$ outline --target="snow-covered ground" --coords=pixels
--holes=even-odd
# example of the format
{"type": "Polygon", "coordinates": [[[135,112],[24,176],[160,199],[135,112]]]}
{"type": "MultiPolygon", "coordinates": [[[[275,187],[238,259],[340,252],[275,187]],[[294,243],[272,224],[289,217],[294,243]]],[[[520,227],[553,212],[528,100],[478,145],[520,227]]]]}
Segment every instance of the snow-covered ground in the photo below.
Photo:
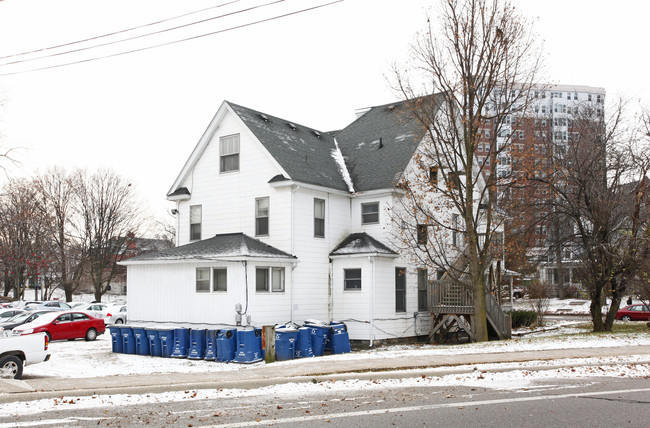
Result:
{"type": "MultiPolygon", "coordinates": [[[[402,379],[387,379],[332,381],[312,383],[288,383],[248,390],[233,389],[199,390],[143,394],[119,394],[52,398],[21,403],[0,404],[0,415],[10,415],[20,407],[20,414],[33,414],[68,408],[76,409],[149,403],[160,403],[191,400],[260,396],[306,397],[313,393],[332,393],[332,399],[336,399],[337,394],[411,387],[460,386],[509,390],[554,389],[563,379],[580,378],[594,378],[606,376],[625,377],[650,377],[650,367],[647,355],[633,355],[625,357],[611,357],[495,364],[471,364],[466,373],[437,376],[433,374],[422,377],[422,371],[405,371],[402,379]],[[530,370],[546,366],[547,370],[530,370]]],[[[215,372],[229,370],[246,370],[257,365],[242,365],[111,353],[111,336],[107,333],[94,342],[68,341],[51,343],[52,361],[28,367],[25,372],[32,376],[57,377],[84,377],[155,373],[215,372]]],[[[449,355],[479,353],[516,352],[528,350],[650,345],[650,333],[606,334],[593,335],[575,327],[575,323],[560,322],[548,330],[504,341],[450,346],[428,345],[391,346],[354,352],[350,354],[315,357],[330,360],[407,357],[419,355],[449,355]]],[[[275,363],[276,364],[300,364],[300,360],[275,363]]],[[[464,367],[455,367],[461,371],[464,367]]]]}

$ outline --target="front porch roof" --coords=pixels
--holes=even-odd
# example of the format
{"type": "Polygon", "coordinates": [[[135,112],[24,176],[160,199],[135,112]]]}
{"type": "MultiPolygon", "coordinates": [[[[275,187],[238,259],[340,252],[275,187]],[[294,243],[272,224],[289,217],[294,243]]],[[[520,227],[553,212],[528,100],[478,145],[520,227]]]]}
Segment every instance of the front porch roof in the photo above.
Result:
{"type": "Polygon", "coordinates": [[[285,261],[295,262],[297,258],[290,254],[242,233],[233,233],[216,235],[214,237],[166,250],[141,255],[125,260],[119,263],[125,265],[147,263],[158,263],[166,261],[197,260],[236,260],[257,259],[285,261]]]}
{"type": "Polygon", "coordinates": [[[330,257],[339,256],[364,255],[376,255],[397,257],[398,253],[366,233],[354,233],[349,235],[330,253],[330,257]]]}

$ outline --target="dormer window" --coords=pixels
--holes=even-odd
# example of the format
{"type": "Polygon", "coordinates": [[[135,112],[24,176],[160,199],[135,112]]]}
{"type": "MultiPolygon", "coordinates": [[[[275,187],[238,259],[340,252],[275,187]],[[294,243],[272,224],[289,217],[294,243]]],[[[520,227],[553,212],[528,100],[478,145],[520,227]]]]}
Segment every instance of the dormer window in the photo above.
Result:
{"type": "Polygon", "coordinates": [[[239,170],[240,134],[233,134],[235,135],[224,136],[220,138],[220,171],[221,173],[239,170]]]}

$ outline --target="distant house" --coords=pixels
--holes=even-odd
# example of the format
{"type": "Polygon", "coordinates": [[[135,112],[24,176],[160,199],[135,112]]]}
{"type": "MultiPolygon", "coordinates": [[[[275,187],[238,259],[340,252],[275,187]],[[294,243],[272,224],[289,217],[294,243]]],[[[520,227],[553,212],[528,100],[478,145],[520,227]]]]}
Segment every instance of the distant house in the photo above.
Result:
{"type": "Polygon", "coordinates": [[[127,266],[129,317],[133,320],[163,322],[259,325],[313,319],[342,321],[347,324],[351,339],[373,341],[429,334],[431,326],[426,293],[427,276],[400,253],[390,239],[398,225],[392,220],[390,211],[395,202],[398,185],[423,140],[424,130],[415,120],[410,120],[404,102],[371,108],[338,133],[323,132],[229,102],[222,104],[172,185],[167,197],[176,203],[176,248],[135,257],[121,263],[127,266]]]}

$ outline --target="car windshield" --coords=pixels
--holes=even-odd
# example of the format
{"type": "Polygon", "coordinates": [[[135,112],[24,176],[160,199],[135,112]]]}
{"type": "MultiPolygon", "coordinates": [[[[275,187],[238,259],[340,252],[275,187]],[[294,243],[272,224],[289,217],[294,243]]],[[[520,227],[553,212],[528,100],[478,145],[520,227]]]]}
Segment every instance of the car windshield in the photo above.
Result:
{"type": "Polygon", "coordinates": [[[12,317],[5,322],[8,323],[22,322],[29,317],[33,315],[33,313],[29,312],[23,312],[12,317]]]}
{"type": "Polygon", "coordinates": [[[40,312],[31,315],[37,315],[28,323],[22,325],[25,326],[32,325],[30,326],[44,325],[49,323],[62,314],[60,311],[49,311],[47,312],[40,312]]]}

